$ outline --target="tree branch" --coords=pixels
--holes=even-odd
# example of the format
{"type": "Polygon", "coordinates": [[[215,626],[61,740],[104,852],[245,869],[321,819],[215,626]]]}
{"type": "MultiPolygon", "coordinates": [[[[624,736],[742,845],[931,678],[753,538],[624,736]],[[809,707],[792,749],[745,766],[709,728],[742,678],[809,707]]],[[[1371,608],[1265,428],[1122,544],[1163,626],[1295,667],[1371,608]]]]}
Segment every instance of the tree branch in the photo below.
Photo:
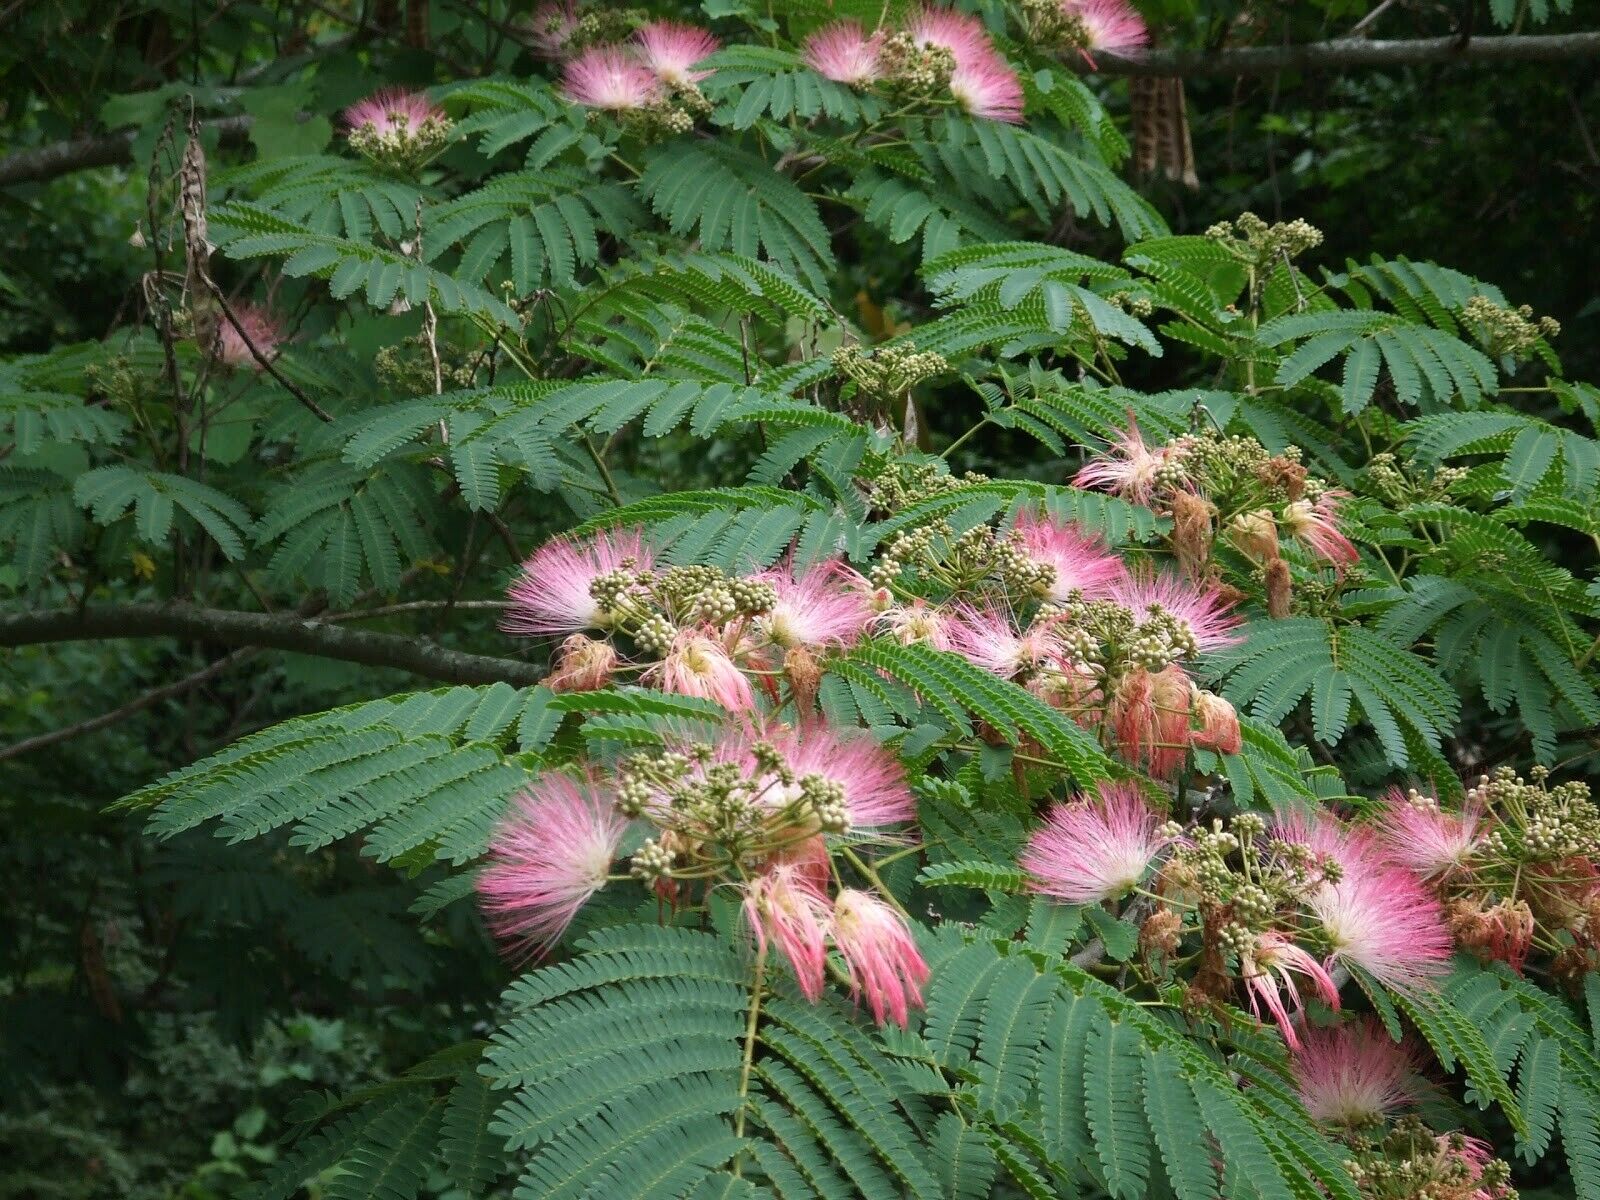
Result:
{"type": "Polygon", "coordinates": [[[403,670],[429,679],[462,684],[480,684],[503,681],[520,686],[532,686],[543,677],[542,669],[518,660],[478,655],[449,649],[420,637],[353,629],[318,619],[287,613],[255,613],[206,608],[184,604],[134,604],[55,609],[0,615],[0,647],[72,641],[173,636],[235,646],[257,646],[403,670]]]}
{"type": "MultiPolygon", "coordinates": [[[[1401,40],[1374,40],[1358,37],[1303,44],[1229,48],[1216,51],[1169,49],[1149,51],[1135,58],[1099,57],[1095,61],[1101,74],[1173,77],[1264,75],[1287,70],[1325,71],[1359,67],[1388,67],[1447,62],[1495,63],[1512,62],[1553,62],[1600,57],[1600,30],[1567,34],[1491,36],[1467,39],[1453,37],[1401,40]]],[[[1067,65],[1086,73],[1088,65],[1068,59],[1067,65]]]]}
{"type": "MultiPolygon", "coordinates": [[[[0,160],[0,186],[43,181],[82,169],[132,162],[133,146],[137,132],[131,130],[105,136],[80,138],[14,153],[0,160]]],[[[231,140],[245,134],[252,120],[248,114],[202,121],[201,127],[219,130],[223,138],[231,140]]]]}

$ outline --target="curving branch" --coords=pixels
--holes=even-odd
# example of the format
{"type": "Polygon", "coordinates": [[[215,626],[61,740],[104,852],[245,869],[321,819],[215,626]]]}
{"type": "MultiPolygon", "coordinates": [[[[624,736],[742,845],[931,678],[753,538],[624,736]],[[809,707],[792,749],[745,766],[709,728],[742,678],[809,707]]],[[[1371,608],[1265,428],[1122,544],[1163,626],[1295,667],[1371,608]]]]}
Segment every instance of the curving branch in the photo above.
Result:
{"type": "MultiPolygon", "coordinates": [[[[44,181],[82,169],[130,163],[133,157],[133,145],[138,132],[131,130],[104,136],[80,138],[14,153],[0,160],[0,186],[44,181]]],[[[203,121],[200,128],[218,130],[224,140],[232,141],[243,136],[253,119],[247,114],[203,121]]]]}
{"type": "Polygon", "coordinates": [[[134,604],[51,609],[0,615],[0,647],[88,640],[154,637],[182,637],[231,646],[256,646],[402,670],[426,678],[450,683],[482,684],[502,681],[528,687],[543,679],[544,670],[519,660],[473,654],[449,649],[421,637],[346,628],[327,618],[314,618],[288,613],[256,613],[207,608],[184,604],[134,604]]]}
{"type": "MultiPolygon", "coordinates": [[[[1399,40],[1377,40],[1355,37],[1313,43],[1229,48],[1213,51],[1162,48],[1124,59],[1102,54],[1095,62],[1101,74],[1166,77],[1235,76],[1271,74],[1287,70],[1334,71],[1352,68],[1377,68],[1453,62],[1486,63],[1572,61],[1600,57],[1600,30],[1566,34],[1485,36],[1473,38],[1447,37],[1399,40]]],[[[1087,74],[1090,68],[1081,61],[1067,64],[1087,74]]]]}

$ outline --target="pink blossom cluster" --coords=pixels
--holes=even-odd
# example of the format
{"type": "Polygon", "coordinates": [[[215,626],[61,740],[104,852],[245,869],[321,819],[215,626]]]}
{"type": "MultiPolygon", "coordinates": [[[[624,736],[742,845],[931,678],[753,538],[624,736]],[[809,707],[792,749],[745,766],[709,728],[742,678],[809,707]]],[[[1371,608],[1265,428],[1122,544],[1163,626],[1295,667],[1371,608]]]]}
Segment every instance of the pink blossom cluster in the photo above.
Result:
{"type": "MultiPolygon", "coordinates": [[[[711,73],[700,64],[717,51],[721,43],[708,31],[697,26],[659,19],[637,27],[625,41],[592,45],[570,58],[564,69],[562,89],[567,99],[584,107],[617,113],[641,110],[663,102],[680,93],[695,93],[698,84],[711,73]]],[[[557,13],[573,13],[571,25],[553,19],[538,26],[547,32],[543,47],[551,57],[561,57],[576,27],[576,14],[564,7],[557,13]]]]}
{"type": "Polygon", "coordinates": [[[265,369],[262,360],[270,361],[276,358],[286,334],[282,324],[269,309],[247,302],[236,302],[230,306],[234,320],[229,320],[226,314],[218,314],[216,332],[216,353],[219,361],[230,368],[257,371],[265,369]]]}
{"type": "Polygon", "coordinates": [[[1023,119],[1024,97],[1020,78],[996,47],[979,19],[950,9],[930,5],[913,11],[899,30],[879,28],[869,32],[859,23],[848,19],[832,23],[814,32],[802,46],[805,63],[823,77],[861,90],[883,82],[928,83],[917,76],[922,64],[917,60],[905,61],[905,51],[947,54],[951,69],[944,83],[951,99],[964,111],[978,117],[1014,123],[1023,119]]]}

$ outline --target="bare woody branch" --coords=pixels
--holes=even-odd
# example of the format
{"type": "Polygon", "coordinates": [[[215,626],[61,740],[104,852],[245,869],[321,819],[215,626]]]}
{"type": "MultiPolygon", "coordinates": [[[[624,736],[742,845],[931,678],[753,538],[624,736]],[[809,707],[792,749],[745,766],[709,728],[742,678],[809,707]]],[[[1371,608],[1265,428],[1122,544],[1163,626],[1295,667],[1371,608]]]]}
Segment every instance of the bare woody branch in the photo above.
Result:
{"type": "Polygon", "coordinates": [[[256,646],[402,670],[428,679],[461,684],[482,684],[503,681],[519,686],[532,686],[544,676],[540,668],[518,660],[455,651],[414,635],[392,634],[349,628],[325,619],[285,613],[255,613],[207,608],[184,604],[135,604],[40,610],[0,616],[0,647],[117,638],[173,637],[200,640],[227,646],[256,646]]]}

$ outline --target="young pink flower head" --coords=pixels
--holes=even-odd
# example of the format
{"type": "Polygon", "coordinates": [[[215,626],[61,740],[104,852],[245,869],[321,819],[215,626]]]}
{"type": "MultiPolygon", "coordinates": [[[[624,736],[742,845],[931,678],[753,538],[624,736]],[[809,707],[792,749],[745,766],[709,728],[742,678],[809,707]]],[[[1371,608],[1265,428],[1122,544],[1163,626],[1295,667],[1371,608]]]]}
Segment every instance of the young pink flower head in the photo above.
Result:
{"type": "Polygon", "coordinates": [[[537,7],[521,26],[535,54],[543,59],[557,59],[563,57],[579,24],[580,17],[572,0],[554,0],[537,7]]]}
{"type": "Polygon", "coordinates": [[[952,650],[955,618],[954,613],[931,604],[917,596],[906,604],[889,607],[877,616],[878,625],[898,641],[906,645],[922,643],[940,650],[952,650]]]}
{"type": "Polygon", "coordinates": [[[1126,0],[1063,0],[1062,9],[1069,17],[1075,17],[1082,26],[1085,38],[1085,56],[1097,52],[1128,56],[1149,44],[1149,32],[1142,18],[1126,0]]]}
{"type": "Polygon", "coordinates": [[[608,641],[592,639],[578,632],[564,640],[551,672],[542,682],[553,691],[591,691],[605,688],[610,682],[619,660],[619,656],[614,646],[608,641]]]}
{"type": "Polygon", "coordinates": [[[1338,523],[1338,507],[1350,493],[1337,489],[1330,489],[1323,492],[1315,502],[1302,499],[1286,505],[1279,526],[1291,536],[1303,543],[1310,551],[1330,564],[1339,574],[1359,561],[1358,551],[1349,538],[1341,532],[1338,523]]]}
{"type": "Polygon", "coordinates": [[[1067,601],[1073,591],[1080,591],[1086,599],[1096,599],[1106,595],[1111,585],[1123,579],[1127,569],[1119,557],[1108,552],[1100,540],[1086,533],[1073,523],[1039,516],[1024,509],[1017,517],[1015,527],[1021,534],[1025,551],[1032,560],[1054,568],[1055,577],[1046,594],[1048,599],[1059,603],[1067,601]]]}
{"type": "Polygon", "coordinates": [[[914,12],[906,23],[905,30],[919,46],[944,49],[950,52],[958,68],[964,64],[995,57],[993,43],[979,18],[945,8],[929,7],[914,12]]]}
{"type": "Polygon", "coordinates": [[[1073,485],[1082,488],[1098,488],[1147,507],[1154,498],[1159,473],[1168,463],[1181,460],[1182,452],[1175,446],[1169,445],[1153,449],[1144,442],[1136,421],[1130,412],[1128,429],[1111,442],[1106,454],[1093,458],[1079,470],[1073,480],[1073,485]]]}
{"type": "Polygon", "coordinates": [[[836,558],[810,565],[797,576],[790,565],[755,577],[772,585],[778,598],[769,612],[756,620],[756,627],[770,642],[785,649],[851,645],[860,639],[874,615],[870,601],[870,585],[861,575],[836,558]]]}
{"type": "Polygon", "coordinates": [[[639,529],[601,531],[584,539],[562,536],[548,541],[530,556],[509,591],[510,605],[500,627],[510,634],[543,635],[574,632],[606,625],[607,617],[590,591],[597,578],[620,568],[650,571],[654,558],[639,529]]]}
{"type": "Polygon", "coordinates": [[[1189,736],[1192,746],[1222,754],[1238,754],[1242,748],[1242,734],[1236,710],[1228,700],[1207,690],[1195,686],[1192,697],[1192,714],[1197,726],[1189,736]]]}
{"type": "Polygon", "coordinates": [[[1124,781],[1098,784],[1097,795],[1055,806],[1031,837],[1019,859],[1019,865],[1031,877],[1033,890],[1069,903],[1095,903],[1122,896],[1138,884],[1157,857],[1172,840],[1160,831],[1164,819],[1147,804],[1136,785],[1124,781]]]}
{"type": "Polygon", "coordinates": [[[264,366],[249,349],[252,344],[268,362],[276,358],[285,334],[281,325],[268,309],[246,302],[238,302],[231,305],[238,327],[224,315],[219,316],[216,332],[216,351],[218,359],[229,367],[260,371],[264,366]]]}
{"type": "Polygon", "coordinates": [[[585,903],[604,886],[628,822],[593,778],[578,779],[561,772],[548,772],[514,798],[510,812],[497,829],[490,844],[490,864],[480,876],[477,884],[490,925],[497,935],[536,955],[555,943],[585,903]]]}
{"type": "Polygon", "coordinates": [[[804,41],[803,56],[806,64],[826,79],[862,89],[880,77],[878,55],[884,36],[882,32],[866,33],[860,23],[853,20],[844,20],[831,23],[815,31],[804,41]]]}
{"type": "Polygon", "coordinates": [[[1236,643],[1241,639],[1231,632],[1240,624],[1240,619],[1229,612],[1229,605],[1215,589],[1192,583],[1170,572],[1157,573],[1146,570],[1133,572],[1112,583],[1108,589],[1109,597],[1133,611],[1136,619],[1142,622],[1151,616],[1163,612],[1179,621],[1192,635],[1196,652],[1203,653],[1236,643]]]}
{"type": "Polygon", "coordinates": [[[988,55],[975,55],[965,61],[958,60],[949,82],[950,92],[964,111],[975,117],[1016,124],[1023,121],[1024,95],[1019,76],[999,54],[992,53],[988,55]]]}
{"type": "Polygon", "coordinates": [[[1306,1030],[1293,1062],[1298,1091],[1308,1113],[1315,1121],[1355,1128],[1379,1122],[1391,1112],[1415,1101],[1416,1056],[1409,1044],[1393,1042],[1381,1024],[1369,1017],[1328,1028],[1306,1030]]]}
{"type": "Polygon", "coordinates": [[[1151,775],[1163,779],[1173,776],[1183,765],[1191,739],[1190,726],[1194,685],[1182,669],[1174,665],[1153,673],[1139,666],[1126,674],[1112,697],[1108,713],[1119,753],[1131,764],[1145,762],[1151,775]]]}
{"type": "Polygon", "coordinates": [[[831,932],[833,940],[845,962],[854,999],[864,995],[875,1019],[880,1025],[890,1020],[904,1028],[911,1008],[922,1006],[921,987],[931,975],[903,919],[888,904],[870,892],[843,888],[835,899],[831,932]]]}
{"type": "Polygon", "coordinates": [[[1335,1010],[1339,1008],[1338,989],[1329,973],[1310,953],[1276,930],[1269,930],[1259,936],[1252,952],[1241,955],[1240,968],[1252,1011],[1260,1019],[1263,1005],[1278,1024],[1286,1042],[1294,1050],[1301,1045],[1295,1026],[1295,1016],[1304,1011],[1304,1002],[1293,976],[1298,975],[1310,982],[1327,1005],[1335,1010]]]}
{"type": "Polygon", "coordinates": [[[634,32],[633,41],[645,66],[663,83],[680,88],[699,82],[710,75],[710,71],[692,69],[699,63],[717,51],[721,43],[711,34],[700,27],[663,20],[650,22],[634,32]]]}
{"type": "Polygon", "coordinates": [[[346,108],[341,116],[348,131],[354,131],[369,127],[380,133],[398,132],[408,137],[417,137],[426,122],[442,120],[446,114],[423,93],[397,89],[384,89],[346,108]]]}
{"type": "Polygon", "coordinates": [[[648,670],[643,677],[666,692],[712,700],[731,712],[749,711],[755,707],[754,693],[749,679],[738,667],[722,644],[701,632],[692,629],[679,632],[663,660],[648,670]]]}
{"type": "Polygon", "coordinates": [[[818,889],[803,867],[793,862],[777,862],[748,884],[742,910],[762,953],[770,944],[775,945],[791,965],[803,996],[815,1003],[821,997],[826,965],[826,937],[832,914],[826,893],[818,889]]]}
{"type": "Polygon", "coordinates": [[[1443,810],[1436,799],[1413,792],[1407,794],[1394,787],[1388,792],[1376,829],[1384,852],[1389,861],[1405,868],[1424,880],[1447,879],[1465,872],[1478,845],[1482,812],[1481,805],[1469,804],[1461,813],[1443,810]]]}
{"type": "Polygon", "coordinates": [[[624,49],[613,46],[597,46],[589,49],[567,64],[563,76],[563,91],[567,99],[582,106],[613,112],[623,112],[643,108],[660,95],[661,85],[655,74],[624,49]]]}
{"type": "Polygon", "coordinates": [[[974,664],[994,674],[1009,679],[1059,661],[1063,652],[1058,632],[1052,623],[1036,621],[1025,630],[1018,632],[1010,615],[995,609],[965,606],[958,609],[949,629],[951,648],[974,664]]]}
{"type": "Polygon", "coordinates": [[[907,786],[903,769],[896,755],[866,732],[837,732],[824,723],[818,722],[787,731],[775,741],[798,778],[815,773],[842,787],[852,829],[887,826],[910,821],[915,815],[915,798],[907,786]]]}

